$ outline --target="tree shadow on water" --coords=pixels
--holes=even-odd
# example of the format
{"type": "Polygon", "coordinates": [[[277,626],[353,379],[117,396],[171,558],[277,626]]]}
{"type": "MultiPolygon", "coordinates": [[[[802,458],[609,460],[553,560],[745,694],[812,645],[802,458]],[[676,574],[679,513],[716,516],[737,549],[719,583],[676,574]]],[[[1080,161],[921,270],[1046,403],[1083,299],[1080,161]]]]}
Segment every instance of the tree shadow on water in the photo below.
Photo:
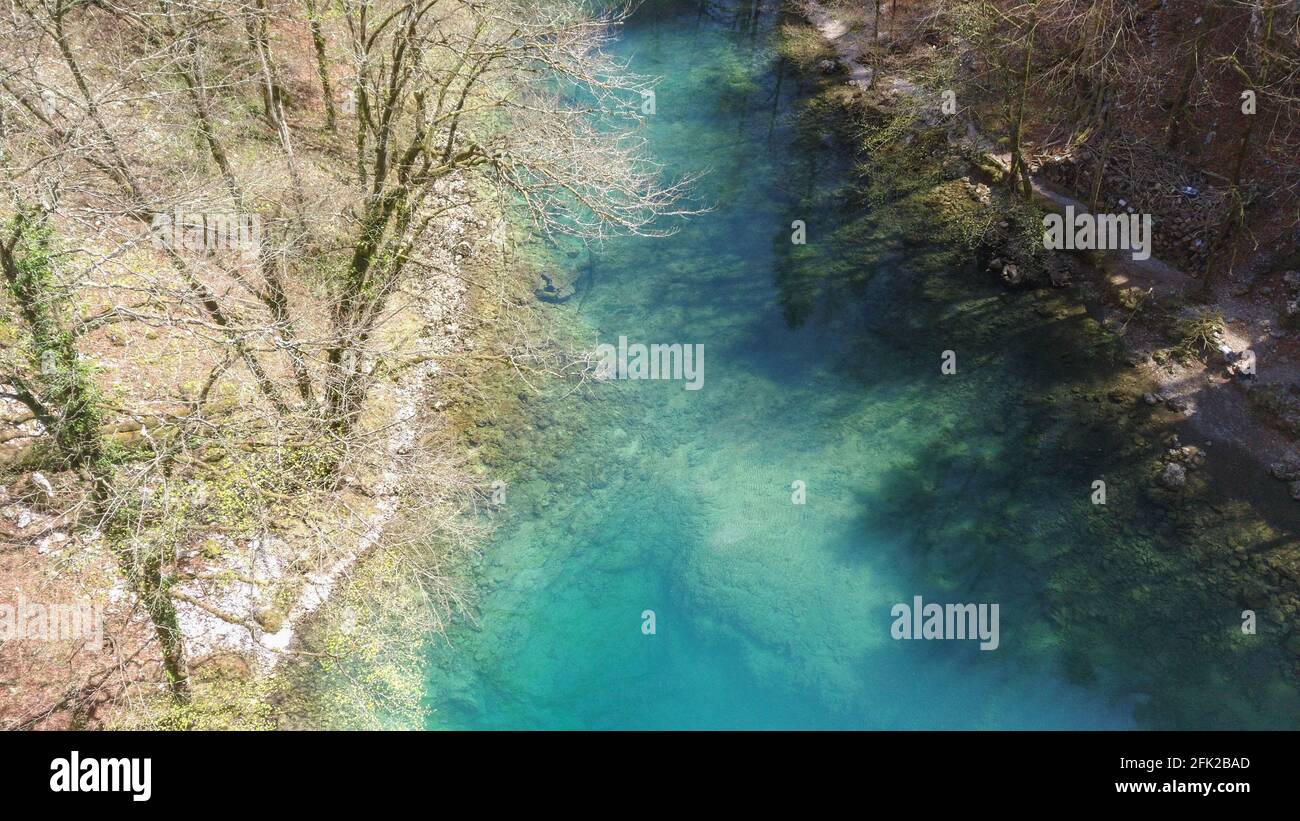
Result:
{"type": "MultiPolygon", "coordinates": [[[[1242,635],[1237,597],[1252,591],[1226,591],[1214,584],[1216,545],[1238,532],[1243,543],[1253,543],[1259,523],[1246,506],[1209,518],[1194,505],[1171,504],[1157,494],[1133,493],[1097,507],[1082,493],[1067,494],[1048,476],[1028,471],[1021,460],[994,456],[940,435],[917,448],[858,493],[864,544],[904,544],[897,561],[907,563],[916,590],[943,591],[954,602],[1000,601],[1005,619],[1021,627],[1017,634],[1036,637],[1031,645],[1017,645],[1013,635],[1003,651],[1041,659],[1074,684],[1105,689],[1114,697],[1132,703],[1141,726],[1169,728],[1279,727],[1300,725],[1300,696],[1282,671],[1276,637],[1242,635]]],[[[1111,474],[1120,487],[1134,487],[1141,465],[1114,465],[1111,474]]],[[[865,553],[841,556],[850,563],[867,561],[865,553]]]]}

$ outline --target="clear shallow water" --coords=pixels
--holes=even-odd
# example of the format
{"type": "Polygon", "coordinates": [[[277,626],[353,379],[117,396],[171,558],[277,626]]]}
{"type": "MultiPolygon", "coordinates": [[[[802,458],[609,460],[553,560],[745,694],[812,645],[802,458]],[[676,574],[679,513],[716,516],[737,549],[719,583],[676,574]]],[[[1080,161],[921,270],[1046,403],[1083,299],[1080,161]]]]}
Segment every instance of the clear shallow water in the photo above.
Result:
{"type": "Polygon", "coordinates": [[[648,133],[658,157],[677,171],[711,170],[699,193],[717,207],[669,239],[617,241],[578,261],[582,297],[557,310],[579,311],[597,340],[704,344],[704,389],[692,392],[673,382],[621,382],[601,386],[601,400],[552,422],[583,428],[561,459],[510,487],[509,515],[486,551],[477,627],[462,626],[434,648],[427,696],[432,728],[1120,728],[1138,726],[1272,726],[1296,702],[1251,647],[1231,659],[1201,640],[1198,629],[1230,638],[1235,617],[1154,548],[1178,537],[1178,522],[1120,491],[1103,516],[1086,503],[1092,478],[1132,469],[1115,432],[1038,400],[1102,377],[1088,342],[1071,323],[1047,322],[967,269],[973,262],[926,243],[927,236],[854,198],[848,161],[796,115],[808,90],[775,57],[775,11],[763,6],[651,2],[630,23],[619,47],[637,71],[664,76],[648,133]],[[892,640],[890,608],[916,595],[935,602],[999,602],[1001,648],[981,653],[973,642],[892,640]],[[791,219],[807,221],[809,245],[789,245],[791,219]],[[943,350],[958,352],[958,375],[939,374],[943,350]],[[807,505],[792,505],[790,485],[806,482],[807,505]],[[644,610],[656,611],[657,634],[641,633],[644,610]],[[1110,551],[1116,561],[1073,560],[1110,551]],[[1237,680],[1268,683],[1244,694],[1237,680]]]}

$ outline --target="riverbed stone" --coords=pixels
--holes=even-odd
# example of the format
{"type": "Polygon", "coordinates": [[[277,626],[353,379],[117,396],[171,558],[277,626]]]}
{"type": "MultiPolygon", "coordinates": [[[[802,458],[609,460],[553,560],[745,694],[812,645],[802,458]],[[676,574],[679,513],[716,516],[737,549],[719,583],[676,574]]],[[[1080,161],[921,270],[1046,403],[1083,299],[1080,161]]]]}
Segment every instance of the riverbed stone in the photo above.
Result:
{"type": "Polygon", "coordinates": [[[1281,461],[1273,463],[1269,469],[1270,474],[1277,479],[1283,481],[1293,482],[1300,479],[1300,458],[1292,456],[1288,456],[1281,461]]]}
{"type": "Polygon", "coordinates": [[[1185,486],[1186,482],[1186,471],[1183,466],[1175,462],[1171,462],[1166,464],[1159,478],[1160,485],[1170,489],[1179,489],[1185,486]]]}

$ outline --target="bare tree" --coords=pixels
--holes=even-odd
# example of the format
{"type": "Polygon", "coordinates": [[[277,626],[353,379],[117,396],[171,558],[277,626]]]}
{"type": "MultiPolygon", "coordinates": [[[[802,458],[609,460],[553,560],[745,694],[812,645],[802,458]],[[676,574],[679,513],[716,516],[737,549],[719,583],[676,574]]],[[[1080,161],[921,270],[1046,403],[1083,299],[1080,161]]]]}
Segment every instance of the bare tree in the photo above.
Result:
{"type": "MultiPolygon", "coordinates": [[[[189,669],[176,603],[240,622],[181,589],[198,574],[179,549],[225,524],[211,506],[214,493],[236,493],[222,504],[242,509],[290,508],[306,524],[323,508],[319,495],[340,485],[348,459],[381,461],[375,427],[362,426],[378,375],[411,350],[398,350],[387,323],[404,306],[397,296],[439,265],[427,252],[444,226],[485,194],[507,204],[539,232],[597,242],[617,234],[664,235],[694,210],[684,202],[690,179],[666,180],[638,132],[642,105],[653,84],[607,54],[625,10],[593,16],[576,0],[341,1],[338,16],[309,0],[303,8],[325,103],[327,126],[353,147],[347,159],[304,134],[281,55],[296,26],[277,22],[288,6],[274,0],[15,0],[0,45],[4,119],[0,123],[0,167],[6,192],[0,246],[7,295],[28,339],[25,357],[4,357],[6,395],[26,405],[57,442],[61,465],[82,473],[88,492],[68,516],[109,541],[120,572],[148,613],[174,695],[187,698],[189,669]],[[107,394],[87,352],[109,330],[128,338],[163,334],[184,350],[197,384],[161,400],[107,394]],[[256,218],[262,227],[255,248],[232,256],[203,245],[211,213],[256,218]],[[177,232],[197,230],[198,246],[158,241],[158,219],[174,214],[177,232]],[[351,77],[355,105],[335,111],[330,77],[351,77]],[[246,483],[228,492],[231,476],[246,483]]],[[[309,537],[327,542],[356,536],[312,524],[309,537]]]]}
{"type": "Polygon", "coordinates": [[[332,312],[336,343],[327,351],[326,414],[338,432],[352,426],[366,393],[366,345],[388,298],[438,210],[429,203],[439,183],[459,171],[480,169],[519,196],[540,230],[598,240],[612,233],[664,234],[657,221],[689,212],[678,204],[688,181],[660,184],[661,170],[646,158],[643,141],[631,131],[650,83],[629,73],[602,50],[622,13],[590,18],[578,3],[506,3],[496,7],[468,3],[400,3],[379,15],[370,3],[343,2],[355,65],[357,175],[362,186],[350,254],[334,292],[332,312]]]}

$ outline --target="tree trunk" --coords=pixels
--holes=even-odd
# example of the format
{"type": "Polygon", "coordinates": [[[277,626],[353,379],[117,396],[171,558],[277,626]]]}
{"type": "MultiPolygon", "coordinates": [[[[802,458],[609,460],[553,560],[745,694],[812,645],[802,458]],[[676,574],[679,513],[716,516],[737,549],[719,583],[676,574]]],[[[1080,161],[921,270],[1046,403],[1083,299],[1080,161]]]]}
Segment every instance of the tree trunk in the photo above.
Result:
{"type": "Polygon", "coordinates": [[[1192,50],[1184,69],[1166,127],[1166,147],[1172,150],[1177,147],[1183,136],[1183,126],[1192,87],[1199,70],[1200,51],[1209,32],[1217,20],[1219,10],[1215,0],[1210,0],[1206,4],[1201,16],[1201,22],[1193,39],[1192,50]]]}
{"type": "Polygon", "coordinates": [[[316,59],[318,76],[321,83],[326,116],[326,128],[337,136],[336,113],[326,51],[326,43],[320,17],[315,0],[304,0],[316,59]]]}

